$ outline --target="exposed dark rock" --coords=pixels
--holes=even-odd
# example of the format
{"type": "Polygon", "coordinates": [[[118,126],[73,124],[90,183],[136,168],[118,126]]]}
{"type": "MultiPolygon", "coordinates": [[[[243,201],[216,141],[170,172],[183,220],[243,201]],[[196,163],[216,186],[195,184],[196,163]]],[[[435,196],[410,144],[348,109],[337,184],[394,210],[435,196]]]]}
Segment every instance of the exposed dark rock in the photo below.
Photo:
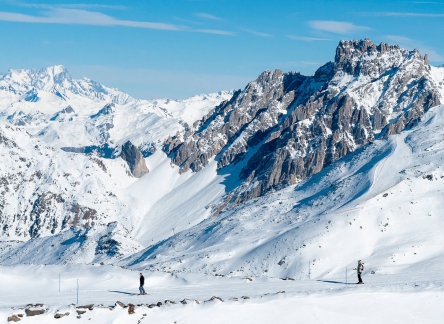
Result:
{"type": "Polygon", "coordinates": [[[115,148],[111,146],[107,143],[106,143],[102,145],[95,145],[80,147],[63,147],[60,149],[66,152],[85,154],[93,154],[103,158],[115,158],[117,153],[115,148]]]}
{"type": "Polygon", "coordinates": [[[119,301],[118,301],[114,304],[117,305],[118,305],[123,308],[127,307],[125,304],[119,301]]]}
{"type": "Polygon", "coordinates": [[[25,312],[26,316],[30,317],[31,316],[35,316],[40,315],[45,313],[45,309],[34,309],[36,310],[29,309],[25,309],[25,312]]]}
{"type": "Polygon", "coordinates": [[[129,305],[128,303],[128,314],[130,314],[130,315],[135,313],[135,305],[130,303],[129,305]]]}
{"type": "Polygon", "coordinates": [[[63,314],[61,313],[56,313],[54,316],[54,318],[58,319],[63,317],[65,316],[69,316],[70,314],[71,313],[67,312],[63,314]]]}
{"type": "Polygon", "coordinates": [[[127,162],[130,170],[133,176],[137,178],[141,177],[149,172],[142,154],[139,149],[135,146],[128,140],[122,147],[121,158],[127,162]]]}
{"type": "Polygon", "coordinates": [[[17,315],[11,315],[13,316],[9,316],[7,319],[8,322],[17,322],[21,320],[17,315]]]}

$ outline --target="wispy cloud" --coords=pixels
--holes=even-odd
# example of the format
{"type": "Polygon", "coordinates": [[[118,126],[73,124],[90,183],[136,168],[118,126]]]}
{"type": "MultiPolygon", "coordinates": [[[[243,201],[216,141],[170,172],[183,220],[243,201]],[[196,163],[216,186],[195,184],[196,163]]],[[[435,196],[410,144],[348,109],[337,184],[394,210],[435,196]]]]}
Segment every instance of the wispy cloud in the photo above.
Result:
{"type": "Polygon", "coordinates": [[[30,8],[49,9],[60,8],[83,9],[109,9],[124,10],[130,8],[122,5],[118,5],[96,4],[92,3],[86,4],[87,3],[69,4],[56,4],[34,3],[30,3],[20,2],[8,0],[0,0],[0,2],[6,3],[13,6],[20,7],[30,8]]]}
{"type": "Polygon", "coordinates": [[[310,42],[317,41],[329,41],[332,39],[324,38],[308,37],[300,36],[290,35],[285,36],[290,39],[304,41],[310,42]]]}
{"type": "Polygon", "coordinates": [[[219,21],[223,21],[224,19],[221,18],[208,13],[195,13],[196,16],[202,18],[206,19],[219,21]]]}
{"type": "Polygon", "coordinates": [[[131,21],[133,20],[121,20],[105,14],[98,12],[76,9],[60,9],[62,8],[46,11],[40,16],[36,16],[18,13],[8,12],[0,12],[0,20],[13,22],[32,23],[59,24],[74,24],[85,25],[108,26],[121,26],[153,29],[178,31],[184,29],[180,26],[161,22],[131,21]]]}
{"type": "Polygon", "coordinates": [[[192,20],[181,18],[182,17],[173,16],[172,18],[177,21],[178,21],[189,24],[194,25],[203,25],[203,22],[197,22],[192,20]]]}
{"type": "Polygon", "coordinates": [[[221,35],[231,36],[235,36],[236,34],[232,32],[223,30],[213,29],[198,29],[194,30],[191,30],[195,32],[205,33],[221,35]]]}
{"type": "Polygon", "coordinates": [[[435,17],[437,18],[444,17],[444,13],[428,13],[408,12],[360,12],[359,14],[366,16],[375,16],[396,17],[428,17],[432,18],[435,17]]]}
{"type": "Polygon", "coordinates": [[[422,4],[420,5],[427,4],[444,4],[439,2],[425,1],[409,1],[411,2],[407,2],[405,3],[418,4],[422,4]]]}
{"type": "Polygon", "coordinates": [[[238,29],[244,32],[259,36],[264,37],[271,37],[274,35],[270,34],[261,32],[250,29],[249,29],[238,27],[238,29]]]}
{"type": "Polygon", "coordinates": [[[104,26],[118,26],[162,30],[192,32],[213,34],[218,35],[235,36],[235,32],[217,29],[195,29],[185,26],[161,22],[136,21],[130,20],[124,20],[118,19],[100,12],[90,11],[78,9],[72,9],[58,8],[45,11],[42,15],[32,15],[10,12],[0,12],[0,21],[5,21],[25,23],[52,24],[81,25],[104,26]]]}
{"type": "Polygon", "coordinates": [[[440,62],[444,61],[444,56],[443,56],[437,52],[433,48],[426,45],[421,41],[415,40],[404,36],[398,35],[385,35],[385,38],[391,41],[396,43],[400,46],[404,48],[415,48],[419,50],[421,54],[428,54],[429,60],[435,62],[440,62]]]}
{"type": "Polygon", "coordinates": [[[316,30],[322,31],[339,34],[348,34],[353,32],[365,30],[369,30],[369,27],[356,25],[350,22],[336,21],[332,21],[317,20],[313,21],[309,21],[308,24],[310,27],[316,30]]]}

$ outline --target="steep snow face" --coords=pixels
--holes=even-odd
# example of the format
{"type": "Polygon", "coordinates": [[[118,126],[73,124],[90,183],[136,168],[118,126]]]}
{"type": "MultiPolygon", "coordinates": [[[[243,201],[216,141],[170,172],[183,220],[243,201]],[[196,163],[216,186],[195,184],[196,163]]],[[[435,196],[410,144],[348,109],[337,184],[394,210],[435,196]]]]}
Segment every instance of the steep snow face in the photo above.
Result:
{"type": "Polygon", "coordinates": [[[298,182],[320,171],[326,166],[377,138],[398,133],[414,125],[424,112],[442,102],[442,83],[437,82],[436,73],[418,51],[410,51],[383,43],[376,45],[367,39],[362,41],[341,41],[336,51],[335,61],[328,63],[319,69],[312,78],[292,73],[283,73],[278,70],[265,72],[243,90],[235,93],[230,101],[221,105],[184,133],[169,139],[163,149],[173,156],[172,160],[184,172],[188,170],[199,171],[214,157],[218,162],[219,169],[242,160],[245,165],[238,177],[245,181],[241,186],[227,195],[224,204],[236,205],[269,192],[298,182]],[[246,151],[256,153],[246,159],[246,151]]]}
{"type": "Polygon", "coordinates": [[[431,67],[431,71],[435,81],[439,88],[441,95],[442,98],[444,98],[444,64],[443,66],[437,67],[431,67]]]}
{"type": "Polygon", "coordinates": [[[225,275],[287,277],[302,279],[307,275],[307,264],[310,263],[312,278],[326,278],[342,275],[345,266],[354,267],[357,259],[362,259],[376,273],[385,274],[403,271],[410,267],[413,272],[421,263],[429,268],[441,268],[444,260],[444,249],[442,233],[444,229],[444,202],[443,197],[444,171],[444,105],[429,110],[422,118],[418,126],[401,134],[368,144],[299,184],[228,210],[143,251],[129,258],[122,263],[138,268],[170,269],[174,271],[213,273],[225,275]]]}

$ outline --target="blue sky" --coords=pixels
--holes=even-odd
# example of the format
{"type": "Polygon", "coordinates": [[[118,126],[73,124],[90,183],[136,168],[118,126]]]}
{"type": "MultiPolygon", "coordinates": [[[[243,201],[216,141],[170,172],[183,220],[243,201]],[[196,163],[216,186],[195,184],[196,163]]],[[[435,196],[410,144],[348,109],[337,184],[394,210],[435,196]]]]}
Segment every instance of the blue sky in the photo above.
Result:
{"type": "Polygon", "coordinates": [[[118,88],[138,98],[185,98],[195,94],[212,92],[224,89],[242,88],[264,70],[279,68],[285,71],[300,71],[305,74],[313,74],[318,67],[334,58],[335,50],[339,40],[371,38],[376,44],[382,41],[427,53],[432,64],[444,64],[444,0],[417,1],[379,0],[358,1],[346,0],[186,0],[84,1],[24,1],[0,0],[0,72],[5,72],[10,68],[40,68],[57,64],[63,64],[74,77],[88,77],[105,85],[118,88]]]}

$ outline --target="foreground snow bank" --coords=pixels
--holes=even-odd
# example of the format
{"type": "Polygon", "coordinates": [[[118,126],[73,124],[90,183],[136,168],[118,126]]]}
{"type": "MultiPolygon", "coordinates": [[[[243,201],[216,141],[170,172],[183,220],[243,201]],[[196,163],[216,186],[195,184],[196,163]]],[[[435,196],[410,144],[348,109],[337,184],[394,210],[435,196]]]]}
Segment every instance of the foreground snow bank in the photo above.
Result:
{"type": "Polygon", "coordinates": [[[444,311],[441,306],[444,300],[444,286],[439,271],[420,272],[412,271],[394,275],[374,275],[364,272],[365,285],[345,285],[342,279],[330,280],[285,280],[265,278],[233,278],[208,275],[162,273],[145,271],[147,296],[137,296],[138,272],[113,266],[87,265],[47,266],[24,265],[12,267],[0,267],[0,296],[0,323],[6,323],[8,317],[22,315],[20,323],[204,323],[345,323],[351,320],[358,320],[364,323],[385,323],[392,322],[415,323],[443,323],[444,311]],[[26,309],[44,310],[44,314],[26,317],[26,309]],[[79,278],[79,307],[75,305],[77,278],[79,278]],[[130,303],[135,305],[134,315],[128,313],[130,303]],[[61,292],[58,292],[58,277],[61,273],[61,292]],[[57,314],[66,316],[55,319],[57,314]]]}

